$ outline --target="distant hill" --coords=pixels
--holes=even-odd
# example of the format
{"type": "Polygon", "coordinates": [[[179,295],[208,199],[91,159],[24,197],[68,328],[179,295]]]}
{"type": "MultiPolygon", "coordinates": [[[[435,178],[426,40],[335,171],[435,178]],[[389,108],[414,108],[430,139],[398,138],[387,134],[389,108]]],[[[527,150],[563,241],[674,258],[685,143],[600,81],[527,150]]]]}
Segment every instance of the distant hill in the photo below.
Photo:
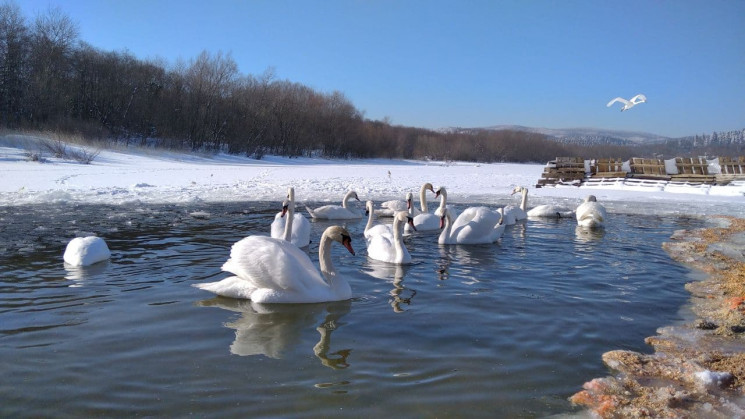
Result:
{"type": "Polygon", "coordinates": [[[482,128],[449,128],[442,131],[447,132],[464,132],[484,130],[510,130],[536,133],[545,135],[558,142],[566,144],[591,145],[622,145],[637,146],[642,145],[665,144],[688,148],[693,147],[718,146],[745,147],[745,130],[726,131],[675,138],[667,137],[651,133],[634,131],[613,130],[594,128],[568,128],[560,129],[529,127],[518,125],[496,125],[482,128]]]}
{"type": "Polygon", "coordinates": [[[663,143],[671,139],[670,138],[651,133],[632,131],[611,130],[594,128],[568,128],[560,129],[527,127],[516,125],[499,125],[485,128],[492,130],[501,130],[506,129],[539,133],[546,135],[562,143],[586,145],[608,144],[617,145],[637,145],[644,144],[663,143]]]}

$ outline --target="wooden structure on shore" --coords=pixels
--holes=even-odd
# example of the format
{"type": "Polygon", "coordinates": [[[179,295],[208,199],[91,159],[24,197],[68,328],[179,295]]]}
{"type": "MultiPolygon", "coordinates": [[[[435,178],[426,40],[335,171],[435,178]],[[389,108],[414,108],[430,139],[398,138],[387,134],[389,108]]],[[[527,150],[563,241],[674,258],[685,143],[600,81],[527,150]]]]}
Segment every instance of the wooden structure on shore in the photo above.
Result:
{"type": "Polygon", "coordinates": [[[679,157],[671,160],[640,158],[633,158],[625,162],[618,158],[603,158],[586,161],[578,157],[559,157],[547,164],[535,187],[553,185],[572,185],[579,186],[586,182],[595,183],[613,181],[619,182],[628,180],[640,185],[658,184],[662,182],[685,185],[725,185],[730,182],[737,180],[745,181],[745,156],[739,157],[721,157],[709,160],[702,157],[679,157]]]}

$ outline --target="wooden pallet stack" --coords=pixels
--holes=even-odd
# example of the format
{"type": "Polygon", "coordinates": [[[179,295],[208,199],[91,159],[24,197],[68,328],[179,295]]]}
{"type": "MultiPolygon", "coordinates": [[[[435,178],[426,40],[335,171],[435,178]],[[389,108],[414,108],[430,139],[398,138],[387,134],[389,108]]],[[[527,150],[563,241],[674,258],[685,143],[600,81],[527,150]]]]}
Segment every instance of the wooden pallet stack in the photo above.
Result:
{"type": "MultiPolygon", "coordinates": [[[[660,187],[660,185],[688,185],[705,187],[705,185],[726,185],[734,181],[745,182],[745,156],[738,157],[718,157],[719,169],[709,173],[709,161],[703,157],[679,157],[675,159],[677,173],[673,174],[669,173],[664,159],[631,158],[627,167],[628,172],[623,168],[624,162],[619,158],[603,158],[590,161],[589,177],[585,170],[585,161],[578,157],[559,157],[547,164],[535,187],[540,187],[548,185],[574,185],[578,186],[585,182],[589,186],[600,186],[612,184],[623,185],[660,187]]],[[[666,163],[671,164],[671,160],[666,163]]]]}
{"type": "Polygon", "coordinates": [[[563,184],[579,186],[585,178],[585,168],[584,159],[577,157],[557,157],[554,161],[550,162],[545,168],[536,186],[541,187],[547,185],[552,185],[563,184]]]}
{"type": "Polygon", "coordinates": [[[632,158],[630,164],[631,174],[628,176],[637,179],[662,180],[670,180],[671,176],[666,173],[666,170],[664,160],[659,159],[632,158]]]}
{"type": "Polygon", "coordinates": [[[675,159],[675,163],[678,173],[678,174],[671,175],[671,181],[692,184],[700,184],[704,183],[709,184],[713,184],[716,179],[716,175],[710,175],[708,171],[708,162],[704,157],[681,158],[680,157],[675,159]]]}
{"type": "Polygon", "coordinates": [[[719,157],[720,171],[722,173],[715,175],[716,183],[720,185],[725,185],[735,180],[745,180],[745,156],[738,157],[719,157]]]}
{"type": "Polygon", "coordinates": [[[623,169],[623,161],[619,158],[602,158],[596,160],[594,165],[592,166],[591,175],[592,178],[626,178],[626,173],[623,169]]]}

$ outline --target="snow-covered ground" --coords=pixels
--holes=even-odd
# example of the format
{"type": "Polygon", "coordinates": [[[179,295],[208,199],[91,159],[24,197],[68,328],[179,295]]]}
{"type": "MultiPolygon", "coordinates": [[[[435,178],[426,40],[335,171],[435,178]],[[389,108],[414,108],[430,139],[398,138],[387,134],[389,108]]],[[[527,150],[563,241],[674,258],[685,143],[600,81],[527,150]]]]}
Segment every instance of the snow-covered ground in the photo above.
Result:
{"type": "Polygon", "coordinates": [[[144,203],[187,203],[233,201],[281,201],[288,186],[294,186],[298,202],[339,202],[347,190],[356,190],[361,200],[379,201],[404,197],[409,190],[418,197],[419,188],[425,182],[448,187],[448,201],[455,203],[476,203],[502,205],[519,202],[519,197],[509,195],[517,184],[530,188],[528,208],[542,203],[560,203],[576,207],[587,194],[594,194],[611,212],[703,216],[718,214],[745,216],[745,182],[727,186],[692,187],[631,186],[612,182],[599,186],[567,186],[534,188],[543,171],[543,164],[478,163],[373,159],[361,160],[332,160],[312,158],[289,158],[268,156],[261,160],[225,155],[210,156],[154,151],[150,149],[104,150],[89,165],[45,156],[45,162],[28,161],[27,151],[40,149],[32,137],[13,135],[0,136],[0,205],[17,205],[71,202],[111,204],[144,203]]]}

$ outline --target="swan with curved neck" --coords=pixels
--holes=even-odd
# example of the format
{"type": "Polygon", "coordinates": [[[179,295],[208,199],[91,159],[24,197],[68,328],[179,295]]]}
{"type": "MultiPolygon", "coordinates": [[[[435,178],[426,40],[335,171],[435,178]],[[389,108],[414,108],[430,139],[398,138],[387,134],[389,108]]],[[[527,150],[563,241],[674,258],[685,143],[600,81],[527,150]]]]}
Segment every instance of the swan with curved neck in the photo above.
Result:
{"type": "Polygon", "coordinates": [[[457,213],[453,208],[449,208],[447,204],[447,198],[448,194],[446,188],[442,185],[435,193],[435,197],[440,199],[440,203],[438,207],[435,211],[434,214],[441,218],[444,214],[446,209],[450,210],[451,217],[455,218],[459,217],[457,213]]]}
{"type": "Polygon", "coordinates": [[[388,225],[380,224],[374,225],[374,218],[375,214],[374,205],[373,201],[369,200],[366,203],[366,214],[368,215],[368,219],[364,231],[364,235],[367,241],[373,236],[378,235],[382,235],[386,234],[390,236],[393,236],[392,226],[388,225]]]}
{"type": "Polygon", "coordinates": [[[441,218],[441,225],[443,229],[438,239],[438,244],[487,244],[495,242],[503,235],[505,226],[502,222],[501,214],[486,207],[471,207],[464,210],[454,222],[450,212],[450,210],[446,208],[441,218]]]}
{"type": "MultiPolygon", "coordinates": [[[[414,215],[413,224],[417,231],[432,231],[439,230],[440,217],[428,212],[427,191],[435,192],[431,183],[424,183],[420,190],[420,207],[421,213],[414,215]]],[[[407,223],[405,226],[405,232],[410,233],[415,230],[407,223]]]]}
{"type": "Polygon", "coordinates": [[[589,195],[582,204],[579,205],[576,210],[576,218],[579,226],[593,228],[600,228],[604,227],[604,224],[607,217],[607,213],[605,207],[599,203],[594,195],[589,195]]]}
{"type": "Polygon", "coordinates": [[[528,188],[522,186],[518,186],[513,189],[512,194],[518,193],[522,193],[522,200],[520,205],[520,209],[525,212],[528,218],[537,218],[541,217],[558,218],[569,218],[574,216],[574,211],[564,207],[556,205],[545,204],[543,205],[539,205],[527,211],[527,206],[528,188]]]}
{"type": "Polygon", "coordinates": [[[405,223],[413,226],[413,219],[406,212],[400,211],[394,217],[392,232],[392,236],[387,234],[373,235],[368,240],[368,256],[373,259],[385,262],[399,264],[409,264],[412,260],[410,253],[403,243],[403,231],[405,223]]]}
{"type": "Polygon", "coordinates": [[[503,221],[505,225],[512,225],[519,221],[527,218],[527,214],[525,209],[527,205],[527,189],[520,186],[513,188],[511,195],[518,193],[522,193],[522,198],[520,206],[510,205],[503,207],[501,213],[503,217],[503,221]]]}
{"type": "Polygon", "coordinates": [[[320,273],[306,253],[285,240],[262,236],[249,236],[232,245],[230,257],[224,264],[221,269],[234,275],[220,281],[193,285],[196,287],[225,297],[249,299],[259,303],[313,303],[345,300],[351,298],[351,289],[347,281],[338,275],[330,257],[331,246],[333,242],[341,243],[351,254],[355,254],[351,244],[351,236],[347,230],[339,226],[331,226],[326,229],[320,239],[319,254],[320,273]]]}
{"type": "Polygon", "coordinates": [[[282,238],[294,244],[299,247],[305,247],[309,245],[311,227],[309,222],[305,217],[300,214],[295,213],[295,196],[293,187],[288,187],[287,199],[283,203],[283,207],[281,212],[276,214],[274,220],[271,225],[271,237],[276,238],[282,238]]]}
{"type": "Polygon", "coordinates": [[[342,205],[327,205],[314,209],[306,208],[313,219],[355,219],[362,218],[362,214],[355,209],[349,207],[349,202],[352,198],[358,201],[360,201],[356,192],[354,191],[348,191],[345,195],[342,201],[342,205]]]}

